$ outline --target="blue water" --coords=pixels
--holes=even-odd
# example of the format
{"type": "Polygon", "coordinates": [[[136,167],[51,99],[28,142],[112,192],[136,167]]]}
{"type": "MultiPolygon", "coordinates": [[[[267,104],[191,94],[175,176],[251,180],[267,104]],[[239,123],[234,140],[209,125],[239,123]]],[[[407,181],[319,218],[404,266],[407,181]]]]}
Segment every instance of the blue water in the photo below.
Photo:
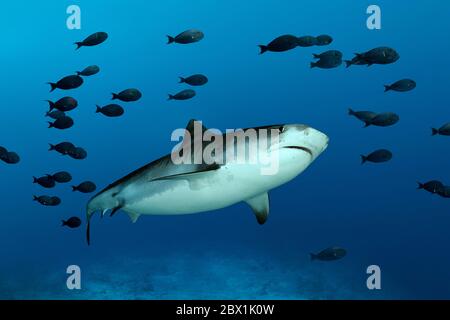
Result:
{"type": "Polygon", "coordinates": [[[47,2],[5,2],[1,4],[2,51],[0,144],[20,154],[22,160],[17,166],[0,164],[2,206],[0,216],[0,298],[112,299],[199,298],[375,299],[450,298],[450,256],[448,252],[450,219],[449,200],[416,190],[416,181],[439,179],[450,184],[448,165],[450,141],[444,137],[431,137],[430,126],[439,126],[450,120],[447,79],[450,68],[448,35],[450,3],[443,1],[375,1],[382,8],[382,30],[370,31],[366,27],[368,1],[236,1],[71,1],[47,2]],[[134,225],[122,211],[112,218],[92,219],[92,246],[86,246],[84,227],[73,230],[60,227],[61,220],[77,214],[84,219],[86,203],[90,196],[71,192],[70,185],[60,185],[49,192],[32,183],[32,177],[65,169],[73,174],[75,183],[91,179],[101,188],[135,169],[167,153],[175,144],[169,140],[172,130],[184,127],[190,118],[201,119],[207,127],[223,129],[282,123],[307,123],[330,136],[330,147],[300,177],[270,192],[271,210],[269,221],[261,228],[245,203],[213,212],[186,216],[144,216],[134,225]],[[331,49],[341,50],[345,57],[383,45],[395,47],[402,58],[393,65],[322,70],[309,68],[312,54],[331,49]],[[258,55],[258,46],[288,32],[297,35],[331,34],[335,41],[328,47],[298,48],[289,52],[258,55]],[[47,129],[45,99],[56,100],[65,95],[73,95],[81,105],[71,113],[76,125],[68,130],[47,129]],[[127,104],[125,116],[114,120],[95,114],[95,105],[110,102],[110,93],[137,86],[144,93],[141,101],[127,104]],[[393,127],[362,129],[362,123],[346,115],[349,106],[356,110],[391,111],[400,114],[401,121],[393,127]],[[71,92],[49,91],[48,83],[92,64],[98,64],[102,72],[86,79],[83,86],[71,92]],[[177,83],[178,77],[204,72],[211,81],[197,90],[197,97],[188,101],[166,101],[167,95],[188,87],[177,83]],[[48,144],[68,140],[88,150],[88,158],[81,162],[47,151],[48,144]],[[203,29],[206,38],[193,45],[166,45],[166,34],[173,35],[190,28],[203,29]],[[309,254],[334,245],[345,247],[349,254],[342,260],[331,263],[309,262],[309,254]],[[360,155],[384,147],[394,151],[393,161],[384,164],[360,166],[360,155]],[[404,78],[416,79],[417,89],[407,93],[383,93],[383,85],[404,78]],[[109,39],[100,46],[75,50],[74,43],[97,31],[108,31],[109,39]],[[82,289],[71,291],[66,288],[66,266],[78,264],[82,271],[82,289]],[[66,7],[71,4],[80,5],[82,17],[81,31],[66,29],[66,7]],[[381,290],[366,289],[366,267],[372,264],[381,266],[381,290]],[[42,207],[32,200],[32,194],[60,195],[64,203],[56,208],[42,207]]]}

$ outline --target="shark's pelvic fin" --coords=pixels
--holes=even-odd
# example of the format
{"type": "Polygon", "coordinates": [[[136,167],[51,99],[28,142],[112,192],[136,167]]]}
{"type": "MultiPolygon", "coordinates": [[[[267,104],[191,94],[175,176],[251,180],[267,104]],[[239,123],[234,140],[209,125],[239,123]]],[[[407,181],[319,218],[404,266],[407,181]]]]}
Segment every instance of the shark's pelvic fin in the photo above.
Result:
{"type": "Polygon", "coordinates": [[[269,197],[268,193],[266,192],[258,195],[250,199],[246,200],[246,202],[252,209],[254,213],[259,224],[264,224],[267,220],[268,217],[270,204],[269,197]]]}
{"type": "Polygon", "coordinates": [[[132,212],[127,212],[128,216],[129,216],[132,223],[135,223],[138,219],[140,216],[140,214],[132,212]]]}

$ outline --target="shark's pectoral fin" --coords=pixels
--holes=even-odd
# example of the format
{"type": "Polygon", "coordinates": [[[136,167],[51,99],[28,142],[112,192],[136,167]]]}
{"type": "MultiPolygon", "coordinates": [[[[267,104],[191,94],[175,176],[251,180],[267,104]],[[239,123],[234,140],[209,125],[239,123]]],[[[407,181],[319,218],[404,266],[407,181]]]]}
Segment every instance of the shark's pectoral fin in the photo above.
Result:
{"type": "Polygon", "coordinates": [[[270,204],[268,193],[267,192],[258,195],[250,199],[246,200],[246,202],[252,209],[254,213],[259,224],[261,224],[261,225],[265,223],[268,217],[270,204]]]}
{"type": "Polygon", "coordinates": [[[135,223],[137,221],[141,214],[132,212],[127,212],[128,216],[129,216],[132,223],[135,223]]]}

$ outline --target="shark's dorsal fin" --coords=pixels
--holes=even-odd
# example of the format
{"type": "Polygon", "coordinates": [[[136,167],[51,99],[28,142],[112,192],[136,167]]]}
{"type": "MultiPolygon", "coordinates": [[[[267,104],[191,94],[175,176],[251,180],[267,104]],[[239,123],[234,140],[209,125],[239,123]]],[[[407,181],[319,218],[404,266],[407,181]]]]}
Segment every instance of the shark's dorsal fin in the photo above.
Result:
{"type": "Polygon", "coordinates": [[[269,197],[267,192],[260,194],[250,199],[246,200],[246,202],[252,209],[256,217],[259,224],[261,224],[261,225],[265,223],[268,217],[270,204],[269,197]]]}
{"type": "Polygon", "coordinates": [[[140,214],[132,212],[127,212],[128,216],[129,216],[132,223],[135,223],[138,219],[140,216],[140,214]]]}
{"type": "MultiPolygon", "coordinates": [[[[194,135],[194,126],[196,122],[201,123],[201,121],[195,119],[191,119],[188,123],[186,127],[186,131],[188,131],[192,138],[194,135]]],[[[202,123],[202,133],[203,133],[208,130],[202,123]]]]}

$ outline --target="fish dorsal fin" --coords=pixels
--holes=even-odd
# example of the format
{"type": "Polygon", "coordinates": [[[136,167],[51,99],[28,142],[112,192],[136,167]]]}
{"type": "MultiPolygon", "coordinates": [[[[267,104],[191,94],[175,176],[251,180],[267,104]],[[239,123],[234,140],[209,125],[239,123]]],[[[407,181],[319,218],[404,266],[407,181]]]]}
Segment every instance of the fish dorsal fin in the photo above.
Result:
{"type": "Polygon", "coordinates": [[[132,223],[135,223],[138,219],[140,216],[140,214],[132,212],[127,212],[128,216],[129,216],[132,223]]]}
{"type": "Polygon", "coordinates": [[[267,192],[260,194],[250,199],[246,200],[246,202],[252,209],[254,213],[259,224],[264,224],[268,218],[269,210],[270,205],[269,196],[267,192]]]}

